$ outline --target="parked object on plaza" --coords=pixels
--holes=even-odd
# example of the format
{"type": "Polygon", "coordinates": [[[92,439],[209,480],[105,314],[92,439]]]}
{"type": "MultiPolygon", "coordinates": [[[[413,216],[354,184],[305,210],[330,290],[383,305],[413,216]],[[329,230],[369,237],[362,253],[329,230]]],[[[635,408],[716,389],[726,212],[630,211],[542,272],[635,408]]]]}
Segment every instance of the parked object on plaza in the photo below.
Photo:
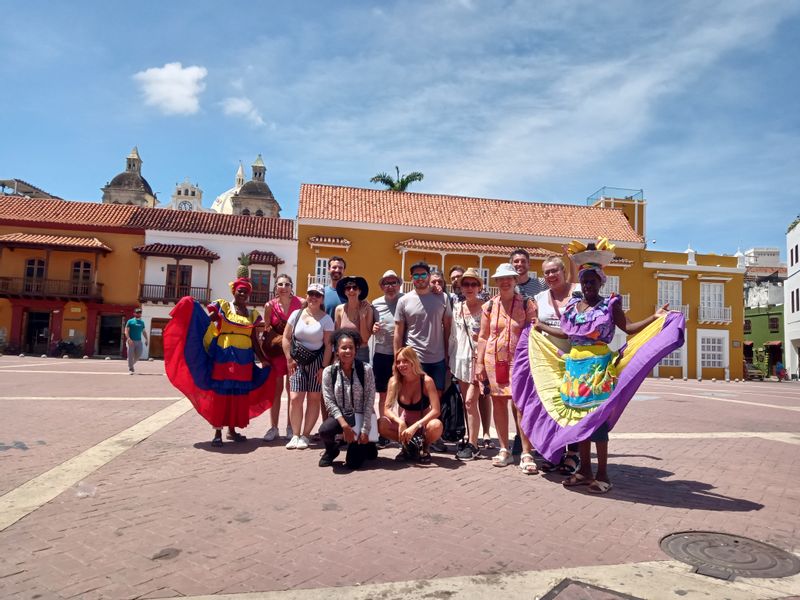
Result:
{"type": "Polygon", "coordinates": [[[274,395],[275,377],[260,347],[257,328],[263,321],[256,309],[248,309],[247,303],[252,286],[247,278],[239,278],[230,284],[234,297],[233,303],[219,298],[208,306],[209,315],[200,304],[190,297],[182,298],[171,312],[172,319],[164,330],[165,370],[172,384],[187,396],[197,410],[216,430],[212,445],[222,446],[221,430],[227,426],[229,439],[240,442],[247,438],[234,429],[246,427],[251,419],[261,414],[271,406],[274,395]],[[264,367],[253,364],[257,356],[264,367]]]}
{"type": "Polygon", "coordinates": [[[681,313],[668,311],[667,304],[645,320],[633,323],[624,315],[618,296],[602,297],[599,292],[605,277],[603,268],[613,257],[613,247],[600,239],[597,248],[588,247],[588,253],[576,252],[572,259],[580,266],[579,278],[582,288],[582,297],[573,297],[564,309],[560,319],[560,329],[537,320],[524,334],[515,354],[512,386],[514,400],[521,414],[520,424],[542,456],[552,463],[557,463],[568,443],[580,442],[580,469],[565,482],[566,486],[587,485],[590,492],[604,493],[612,489],[606,470],[608,436],[628,403],[647,375],[662,358],[684,343],[684,319],[681,313]],[[632,336],[618,354],[610,350],[607,345],[613,338],[616,326],[632,336]],[[570,339],[571,350],[566,354],[544,336],[543,332],[555,337],[570,339]],[[598,473],[592,474],[590,448],[591,440],[597,445],[598,473]],[[597,252],[606,250],[604,257],[597,252]]]}
{"type": "Polygon", "coordinates": [[[744,375],[745,379],[750,380],[757,380],[764,381],[764,376],[763,372],[752,364],[745,361],[744,364],[744,375]]]}

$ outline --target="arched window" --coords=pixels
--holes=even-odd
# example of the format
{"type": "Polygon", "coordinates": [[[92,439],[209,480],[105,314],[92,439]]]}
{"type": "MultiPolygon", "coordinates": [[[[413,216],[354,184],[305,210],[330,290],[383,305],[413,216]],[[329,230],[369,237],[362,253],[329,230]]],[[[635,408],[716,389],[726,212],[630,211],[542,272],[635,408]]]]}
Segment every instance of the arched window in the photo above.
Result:
{"type": "Polygon", "coordinates": [[[182,195],[182,191],[181,189],[177,189],[177,195],[180,196],[182,195]]]}
{"type": "Polygon", "coordinates": [[[250,213],[249,209],[246,208],[242,210],[241,214],[244,216],[250,216],[251,213],[250,213]]]}
{"type": "Polygon", "coordinates": [[[263,211],[260,209],[258,209],[255,214],[258,217],[263,217],[264,215],[263,211]]]}
{"type": "Polygon", "coordinates": [[[92,269],[91,262],[80,260],[72,263],[72,278],[71,276],[73,294],[84,296],[89,294],[91,281],[92,269]]]}
{"type": "Polygon", "coordinates": [[[46,264],[44,260],[39,258],[35,258],[26,260],[24,288],[27,293],[41,293],[43,290],[46,264]]]}

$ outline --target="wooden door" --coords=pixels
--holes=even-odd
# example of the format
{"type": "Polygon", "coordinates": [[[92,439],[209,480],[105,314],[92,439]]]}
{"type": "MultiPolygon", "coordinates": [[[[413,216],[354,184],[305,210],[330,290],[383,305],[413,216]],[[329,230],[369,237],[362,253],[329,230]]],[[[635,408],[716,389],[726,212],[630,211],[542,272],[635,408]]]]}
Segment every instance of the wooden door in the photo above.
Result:
{"type": "Polygon", "coordinates": [[[163,342],[163,332],[164,328],[171,319],[165,318],[153,318],[151,321],[151,325],[149,335],[149,357],[162,359],[164,355],[163,342]]]}

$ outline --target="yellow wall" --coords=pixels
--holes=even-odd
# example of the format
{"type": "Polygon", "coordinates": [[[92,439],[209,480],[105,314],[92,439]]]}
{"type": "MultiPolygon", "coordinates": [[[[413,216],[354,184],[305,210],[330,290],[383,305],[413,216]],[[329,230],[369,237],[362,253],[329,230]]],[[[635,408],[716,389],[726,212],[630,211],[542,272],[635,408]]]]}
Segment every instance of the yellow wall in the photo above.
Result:
{"type": "MultiPolygon", "coordinates": [[[[139,255],[133,252],[133,248],[144,243],[144,233],[112,233],[92,231],[49,229],[45,227],[24,227],[0,225],[0,235],[18,232],[81,237],[95,237],[113,250],[106,255],[98,254],[97,259],[97,283],[103,284],[102,295],[104,302],[110,304],[134,304],[138,302],[140,279],[139,255]]],[[[44,249],[3,248],[0,263],[0,277],[24,277],[25,261],[31,258],[45,258],[46,253],[44,249]]],[[[85,260],[95,265],[94,253],[51,250],[49,263],[46,268],[47,279],[67,280],[71,278],[72,262],[79,260],[85,260]]]]}
{"type": "MultiPolygon", "coordinates": [[[[729,332],[729,361],[731,378],[741,378],[743,355],[743,274],[700,272],[666,268],[668,264],[687,265],[687,255],[683,253],[619,248],[616,254],[633,262],[629,268],[609,266],[606,273],[620,277],[620,294],[630,294],[631,308],[627,314],[634,321],[646,318],[655,311],[658,298],[658,281],[655,276],[657,271],[675,273],[689,276],[682,280],[682,301],[690,307],[687,323],[685,351],[687,355],[688,377],[697,377],[697,328],[716,330],[723,329],[729,332]],[[700,280],[697,275],[731,278],[724,285],[725,305],[732,307],[732,322],[724,325],[698,324],[698,310],[700,299],[700,280]],[[644,268],[644,262],[664,264],[664,269],[644,268]]],[[[382,295],[376,282],[387,269],[394,269],[403,279],[408,280],[408,267],[417,260],[424,260],[433,266],[441,268],[442,258],[439,253],[408,251],[405,262],[405,272],[401,272],[401,255],[395,248],[396,243],[409,238],[513,246],[517,245],[543,247],[558,255],[562,252],[559,244],[530,243],[524,244],[499,238],[480,237],[460,238],[455,236],[363,230],[344,227],[310,226],[300,223],[298,227],[298,292],[303,293],[308,275],[314,274],[315,260],[341,254],[347,262],[347,274],[364,276],[370,284],[370,299],[382,295]],[[351,241],[349,250],[334,248],[311,249],[307,239],[316,235],[343,237],[351,241]]],[[[737,267],[736,257],[698,254],[695,259],[699,266],[737,267]]],[[[444,261],[446,275],[450,267],[456,264],[466,267],[478,267],[478,256],[447,254],[444,261]]],[[[502,262],[508,262],[506,257],[484,257],[482,266],[492,271],[502,262]]],[[[662,368],[661,376],[683,376],[680,368],[662,368]]],[[[531,263],[531,270],[542,276],[542,261],[533,259],[531,263]]],[[[707,369],[703,377],[725,377],[721,370],[707,369]]]]}

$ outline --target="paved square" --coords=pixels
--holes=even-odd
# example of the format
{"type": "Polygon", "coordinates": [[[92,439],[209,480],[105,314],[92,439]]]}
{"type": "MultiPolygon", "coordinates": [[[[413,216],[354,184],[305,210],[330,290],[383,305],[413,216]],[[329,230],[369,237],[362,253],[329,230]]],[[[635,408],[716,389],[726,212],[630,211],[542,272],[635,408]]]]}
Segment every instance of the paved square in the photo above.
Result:
{"type": "MultiPolygon", "coordinates": [[[[563,489],[560,475],[525,476],[516,468],[494,469],[488,460],[460,463],[451,455],[436,455],[430,467],[395,463],[396,448],[381,451],[379,460],[360,472],[317,468],[319,446],[306,451],[286,451],[281,440],[265,445],[266,415],[250,424],[247,443],[211,449],[211,430],[167,381],[160,362],[141,363],[134,377],[120,361],[4,357],[0,357],[0,495],[0,596],[19,598],[161,598],[264,592],[250,597],[320,597],[322,588],[338,587],[344,597],[472,597],[504,586],[504,597],[513,597],[509,581],[526,582],[528,598],[536,587],[541,598],[566,578],[634,597],[659,597],[638,588],[636,569],[653,568],[670,582],[687,576],[692,568],[669,561],[657,544],[668,533],[693,529],[721,531],[757,539],[800,553],[800,388],[797,384],[648,380],[611,434],[610,471],[615,487],[607,496],[588,495],[583,488],[563,489]],[[519,578],[528,572],[542,574],[536,580],[519,578]],[[417,587],[397,582],[418,581],[417,587]]],[[[747,586],[747,580],[729,584],[691,575],[696,585],[725,585],[728,598],[780,597],[800,593],[798,577],[747,586]]],[[[589,587],[574,583],[568,593],[589,587]]]]}

